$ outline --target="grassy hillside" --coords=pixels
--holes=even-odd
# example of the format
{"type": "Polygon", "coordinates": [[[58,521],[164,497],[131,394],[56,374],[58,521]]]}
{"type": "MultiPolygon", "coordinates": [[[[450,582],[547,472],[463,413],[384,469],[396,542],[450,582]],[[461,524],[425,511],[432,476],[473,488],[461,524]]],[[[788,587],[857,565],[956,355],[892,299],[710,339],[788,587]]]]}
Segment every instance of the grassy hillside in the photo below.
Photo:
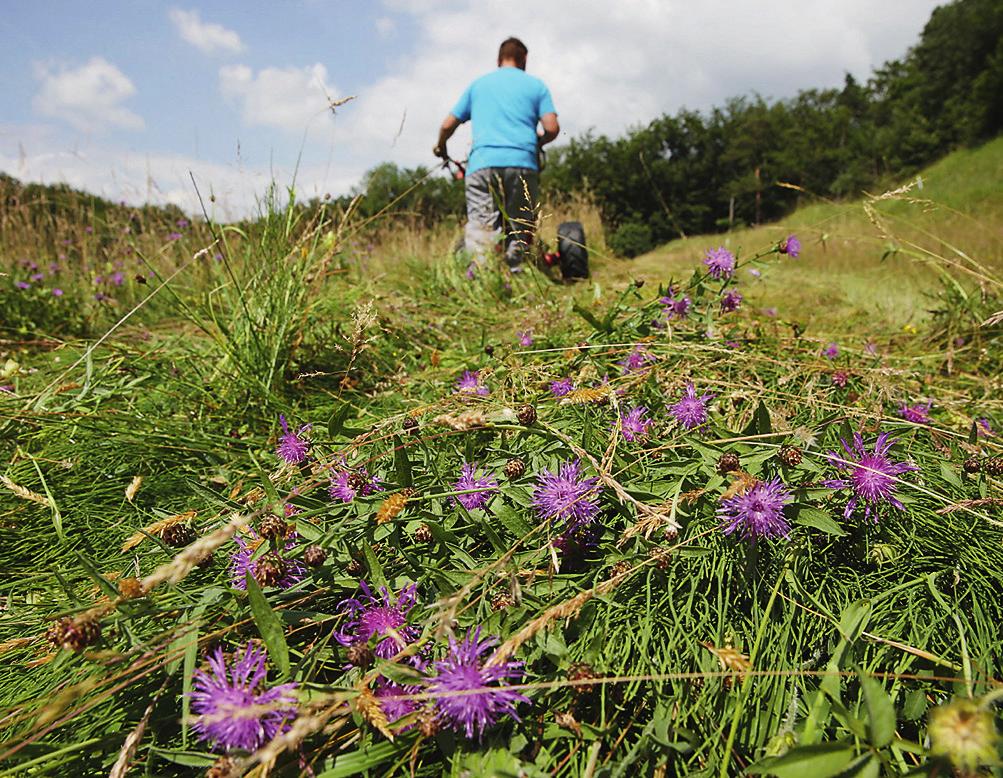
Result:
{"type": "Polygon", "coordinates": [[[847,203],[812,202],[811,193],[804,193],[805,204],[782,223],[743,229],[719,236],[695,236],[668,244],[630,262],[596,261],[598,278],[622,282],[635,277],[657,282],[671,275],[684,276],[709,247],[720,245],[745,253],[785,237],[790,231],[800,235],[806,260],[780,274],[768,274],[758,281],[747,275],[740,283],[750,302],[760,308],[776,308],[781,315],[826,332],[864,328],[896,328],[923,323],[933,302],[926,296],[939,288],[940,268],[958,265],[973,271],[982,266],[998,272],[1003,266],[1003,144],[1001,137],[976,149],[957,151],[924,171],[902,189],[847,203]]]}

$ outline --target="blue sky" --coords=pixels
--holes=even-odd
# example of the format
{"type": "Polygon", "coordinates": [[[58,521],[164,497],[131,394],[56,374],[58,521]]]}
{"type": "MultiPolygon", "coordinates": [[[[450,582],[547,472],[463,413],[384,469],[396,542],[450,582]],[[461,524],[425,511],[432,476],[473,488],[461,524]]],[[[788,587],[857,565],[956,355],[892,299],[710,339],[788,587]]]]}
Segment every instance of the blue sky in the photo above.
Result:
{"type": "MultiPolygon", "coordinates": [[[[188,173],[217,194],[223,217],[247,213],[272,177],[285,186],[298,164],[298,187],[304,196],[347,191],[368,168],[386,159],[402,165],[430,164],[437,125],[468,81],[491,68],[500,39],[519,34],[530,48],[529,69],[549,83],[567,136],[589,130],[612,134],[680,107],[707,108],[730,96],[755,91],[769,97],[787,97],[801,88],[839,85],[846,71],[864,79],[873,67],[902,54],[915,40],[936,3],[932,0],[775,0],[705,0],[621,0],[616,4],[567,0],[467,0],[358,2],[309,0],[190,2],[59,1],[10,3],[0,23],[0,170],[23,179],[66,182],[116,199],[170,201],[192,211],[196,204],[188,173]],[[327,97],[357,96],[333,115],[327,108],[327,97]]],[[[454,156],[462,155],[469,135],[461,131],[452,145],[454,156]]]]}

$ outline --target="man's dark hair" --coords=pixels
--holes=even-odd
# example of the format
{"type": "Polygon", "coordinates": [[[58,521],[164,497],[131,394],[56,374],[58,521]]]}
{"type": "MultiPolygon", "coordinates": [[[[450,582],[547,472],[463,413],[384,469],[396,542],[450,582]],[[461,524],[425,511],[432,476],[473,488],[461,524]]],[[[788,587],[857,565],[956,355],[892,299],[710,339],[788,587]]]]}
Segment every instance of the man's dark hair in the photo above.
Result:
{"type": "Polygon", "coordinates": [[[528,50],[524,43],[516,37],[511,37],[503,41],[500,46],[498,57],[499,64],[504,60],[513,60],[519,69],[525,70],[528,50]]]}

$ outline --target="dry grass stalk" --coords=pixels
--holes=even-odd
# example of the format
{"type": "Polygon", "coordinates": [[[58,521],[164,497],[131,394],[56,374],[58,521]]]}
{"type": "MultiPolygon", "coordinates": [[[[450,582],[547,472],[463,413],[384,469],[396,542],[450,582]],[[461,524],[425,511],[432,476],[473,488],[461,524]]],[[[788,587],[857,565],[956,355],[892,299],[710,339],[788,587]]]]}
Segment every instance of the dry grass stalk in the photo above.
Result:
{"type": "Polygon", "coordinates": [[[404,510],[409,499],[413,494],[413,490],[409,489],[405,489],[401,491],[391,495],[382,502],[377,512],[376,519],[376,524],[384,524],[393,520],[404,510]]]}
{"type": "Polygon", "coordinates": [[[170,562],[160,567],[142,580],[143,589],[146,593],[165,582],[178,583],[199,563],[218,548],[228,542],[240,528],[248,526],[250,520],[241,514],[234,514],[225,525],[201,538],[186,548],[170,562]]]}
{"type": "Polygon", "coordinates": [[[393,734],[389,726],[389,722],[378,700],[367,684],[367,678],[362,678],[356,686],[358,694],[354,702],[354,707],[365,720],[374,727],[389,740],[393,742],[393,734]]]}
{"type": "Polygon", "coordinates": [[[570,405],[600,403],[608,401],[611,394],[609,387],[601,386],[602,387],[586,388],[574,390],[565,395],[559,402],[560,405],[570,405]]]}
{"type": "Polygon", "coordinates": [[[0,481],[10,492],[23,499],[43,505],[49,506],[50,502],[46,497],[30,490],[15,483],[6,476],[0,475],[0,481]]]}
{"type": "Polygon", "coordinates": [[[724,670],[732,671],[738,673],[740,677],[751,668],[749,657],[729,646],[719,648],[708,642],[702,642],[701,645],[713,654],[718,660],[724,670]]]}
{"type": "Polygon", "coordinates": [[[468,410],[456,415],[450,414],[442,414],[433,418],[432,423],[441,425],[459,431],[465,431],[483,428],[490,424],[490,420],[486,412],[479,410],[468,410]]]}
{"type": "Polygon", "coordinates": [[[981,499],[963,500],[936,510],[935,512],[940,515],[947,514],[957,511],[977,507],[1003,507],[1003,498],[979,498],[981,499]]]}
{"type": "Polygon", "coordinates": [[[137,546],[150,535],[160,537],[164,530],[171,526],[192,520],[197,517],[197,511],[186,511],[186,512],[165,518],[146,527],[142,530],[135,533],[126,540],[122,547],[122,552],[124,553],[137,546]]]}
{"type": "Polygon", "coordinates": [[[135,475],[125,490],[125,496],[128,502],[132,503],[137,493],[143,482],[143,475],[135,475]]]}
{"type": "Polygon", "coordinates": [[[143,736],[157,700],[156,696],[147,707],[141,720],[132,732],[126,738],[120,750],[119,755],[109,774],[109,778],[125,778],[128,772],[130,764],[135,754],[136,749],[143,736]]]}
{"type": "Polygon", "coordinates": [[[17,648],[33,643],[36,638],[14,638],[0,643],[0,655],[2,655],[8,651],[17,648]]]}

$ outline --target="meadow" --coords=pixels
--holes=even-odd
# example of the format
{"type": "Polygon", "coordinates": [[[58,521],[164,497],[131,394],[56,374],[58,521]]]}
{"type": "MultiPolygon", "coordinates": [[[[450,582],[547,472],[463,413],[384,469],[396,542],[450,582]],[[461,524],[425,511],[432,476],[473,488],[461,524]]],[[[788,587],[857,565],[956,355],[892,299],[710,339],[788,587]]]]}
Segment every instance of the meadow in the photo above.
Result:
{"type": "Polygon", "coordinates": [[[543,206],[542,235],[570,216],[586,222],[593,278],[564,286],[537,269],[514,275],[453,256],[454,225],[422,230],[401,219],[360,219],[340,203],[302,208],[288,190],[268,193],[259,219],[241,224],[65,199],[6,197],[0,220],[0,446],[4,458],[0,494],[0,775],[261,775],[734,776],[1000,775],[1003,549],[1003,193],[1003,139],[951,155],[890,191],[839,203],[802,193],[803,205],[784,222],[677,241],[630,261],[607,250],[597,207],[584,195],[543,206]]]}

